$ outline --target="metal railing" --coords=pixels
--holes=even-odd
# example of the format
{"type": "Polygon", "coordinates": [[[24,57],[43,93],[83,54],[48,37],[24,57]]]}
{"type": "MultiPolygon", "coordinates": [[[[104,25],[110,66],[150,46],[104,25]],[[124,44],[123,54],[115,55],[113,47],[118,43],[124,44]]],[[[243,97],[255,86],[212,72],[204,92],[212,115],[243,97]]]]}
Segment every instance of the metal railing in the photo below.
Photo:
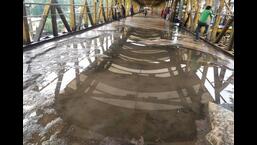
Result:
{"type": "MultiPolygon", "coordinates": [[[[94,0],[92,4],[87,4],[86,0],[84,4],[69,4],[55,3],[57,2],[50,3],[24,2],[23,5],[23,20],[23,44],[28,44],[32,42],[37,42],[41,40],[41,35],[43,36],[44,34],[49,35],[49,32],[53,33],[54,36],[59,35],[60,29],[64,28],[59,28],[60,24],[55,24],[59,18],[57,17],[59,16],[64,25],[65,31],[63,32],[70,32],[83,30],[90,26],[91,27],[97,26],[99,24],[105,23],[111,21],[113,21],[113,17],[114,13],[112,3],[113,5],[113,0],[100,0],[97,2],[94,0]],[[42,6],[41,15],[39,10],[31,15],[31,11],[32,5],[42,6]],[[32,20],[35,18],[42,18],[39,20],[32,20]],[[53,9],[55,12],[52,13],[53,9]],[[47,26],[47,31],[45,30],[47,26]],[[52,30],[49,29],[52,28],[52,30]]],[[[131,5],[130,0],[126,0],[125,9],[128,8],[126,5],[131,5]]],[[[127,16],[129,10],[125,10],[127,11],[127,16]]]]}

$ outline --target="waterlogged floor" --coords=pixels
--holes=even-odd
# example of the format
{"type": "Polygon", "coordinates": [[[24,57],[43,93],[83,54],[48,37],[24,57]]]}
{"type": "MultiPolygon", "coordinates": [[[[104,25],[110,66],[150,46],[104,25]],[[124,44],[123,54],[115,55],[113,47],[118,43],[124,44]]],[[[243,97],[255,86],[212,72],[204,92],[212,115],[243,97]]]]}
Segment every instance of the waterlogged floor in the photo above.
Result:
{"type": "Polygon", "coordinates": [[[23,144],[52,145],[125,145],[133,144],[142,145],[158,144],[173,145],[204,145],[203,136],[208,130],[205,115],[206,102],[212,101],[233,111],[234,87],[234,69],[233,60],[220,52],[202,42],[194,42],[192,36],[180,30],[177,26],[173,26],[159,18],[155,18],[136,16],[119,22],[115,22],[87,32],[58,41],[45,44],[33,50],[24,52],[23,69],[23,144]]]}

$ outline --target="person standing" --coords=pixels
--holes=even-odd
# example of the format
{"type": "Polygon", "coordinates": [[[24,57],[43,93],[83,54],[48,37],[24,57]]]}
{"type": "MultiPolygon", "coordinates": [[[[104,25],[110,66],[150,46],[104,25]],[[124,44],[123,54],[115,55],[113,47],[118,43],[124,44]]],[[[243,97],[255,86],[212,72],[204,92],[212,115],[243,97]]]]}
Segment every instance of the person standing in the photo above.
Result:
{"type": "Polygon", "coordinates": [[[133,17],[134,13],[134,10],[133,5],[131,5],[130,10],[131,17],[133,17]]]}
{"type": "Polygon", "coordinates": [[[144,10],[144,14],[146,17],[147,13],[147,8],[145,8],[144,10]]]}
{"type": "Polygon", "coordinates": [[[122,3],[121,5],[122,15],[124,19],[126,17],[126,13],[125,8],[122,3]]]}
{"type": "Polygon", "coordinates": [[[120,20],[121,15],[121,11],[118,3],[116,9],[117,15],[117,19],[120,20]]]}
{"type": "Polygon", "coordinates": [[[203,26],[205,27],[204,35],[206,35],[208,30],[209,25],[207,23],[209,16],[212,20],[213,14],[213,13],[211,9],[211,6],[207,6],[203,12],[202,13],[198,22],[197,29],[196,27],[195,33],[196,35],[195,40],[199,40],[200,35],[200,31],[203,26]]]}

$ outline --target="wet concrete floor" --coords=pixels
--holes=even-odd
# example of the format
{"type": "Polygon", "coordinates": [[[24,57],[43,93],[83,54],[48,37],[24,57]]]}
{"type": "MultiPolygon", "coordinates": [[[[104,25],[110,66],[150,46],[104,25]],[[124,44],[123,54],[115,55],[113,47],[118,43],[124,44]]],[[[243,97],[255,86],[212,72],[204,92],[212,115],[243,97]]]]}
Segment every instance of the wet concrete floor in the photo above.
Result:
{"type": "Polygon", "coordinates": [[[39,144],[96,145],[149,144],[190,145],[204,145],[203,137],[209,129],[206,120],[206,105],[210,100],[233,111],[234,85],[234,70],[233,59],[202,42],[194,42],[191,35],[159,18],[136,16],[119,22],[115,22],[69,38],[45,44],[33,50],[24,52],[23,75],[24,80],[23,115],[23,144],[39,144]]]}

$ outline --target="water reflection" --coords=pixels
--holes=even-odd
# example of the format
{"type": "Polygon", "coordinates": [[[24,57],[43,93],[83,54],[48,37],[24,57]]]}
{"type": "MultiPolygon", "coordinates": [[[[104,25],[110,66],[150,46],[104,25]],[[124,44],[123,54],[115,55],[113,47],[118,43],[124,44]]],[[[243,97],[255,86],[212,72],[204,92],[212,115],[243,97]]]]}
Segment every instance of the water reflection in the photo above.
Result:
{"type": "MultiPolygon", "coordinates": [[[[146,140],[151,142],[156,138],[160,138],[163,142],[192,141],[196,136],[196,127],[193,121],[201,118],[203,112],[201,107],[209,101],[215,102],[219,104],[233,104],[228,98],[234,97],[230,94],[224,93],[224,89],[233,84],[233,71],[222,65],[220,66],[216,65],[218,61],[214,56],[200,52],[174,46],[155,46],[141,46],[133,43],[140,40],[144,30],[133,31],[133,29],[128,29],[128,33],[122,33],[122,37],[118,36],[114,37],[114,41],[110,47],[109,51],[105,53],[110,58],[103,58],[99,64],[95,69],[82,72],[87,78],[82,82],[80,87],[73,89],[72,85],[67,85],[69,91],[65,92],[60,96],[56,98],[57,110],[61,113],[64,120],[68,120],[74,125],[78,127],[77,132],[89,130],[102,135],[118,138],[127,139],[137,138],[141,136],[146,140]],[[184,128],[177,128],[174,126],[184,126],[184,128]],[[213,81],[209,80],[213,77],[213,81]],[[127,40],[132,40],[133,42],[127,40]]],[[[161,37],[161,33],[158,34],[151,37],[161,37]]]]}
{"type": "Polygon", "coordinates": [[[57,44],[55,49],[49,51],[47,55],[43,55],[39,57],[35,57],[29,61],[28,71],[29,75],[34,74],[39,74],[36,84],[39,93],[55,96],[55,108],[63,120],[69,124],[66,131],[71,139],[76,138],[80,140],[86,140],[90,139],[97,140],[107,137],[126,140],[131,140],[142,136],[144,140],[151,143],[156,141],[167,142],[194,141],[196,138],[196,128],[195,121],[203,118],[203,106],[210,101],[220,104],[233,110],[233,100],[234,96],[233,89],[233,83],[234,74],[233,69],[227,67],[225,62],[211,55],[205,53],[187,49],[177,45],[169,46],[156,46],[139,43],[144,39],[168,39],[173,41],[177,40],[178,28],[171,29],[168,33],[157,31],[151,31],[123,26],[114,31],[97,36],[91,39],[76,38],[76,37],[61,42],[57,44]],[[92,135],[86,137],[82,134],[92,135]]]}

